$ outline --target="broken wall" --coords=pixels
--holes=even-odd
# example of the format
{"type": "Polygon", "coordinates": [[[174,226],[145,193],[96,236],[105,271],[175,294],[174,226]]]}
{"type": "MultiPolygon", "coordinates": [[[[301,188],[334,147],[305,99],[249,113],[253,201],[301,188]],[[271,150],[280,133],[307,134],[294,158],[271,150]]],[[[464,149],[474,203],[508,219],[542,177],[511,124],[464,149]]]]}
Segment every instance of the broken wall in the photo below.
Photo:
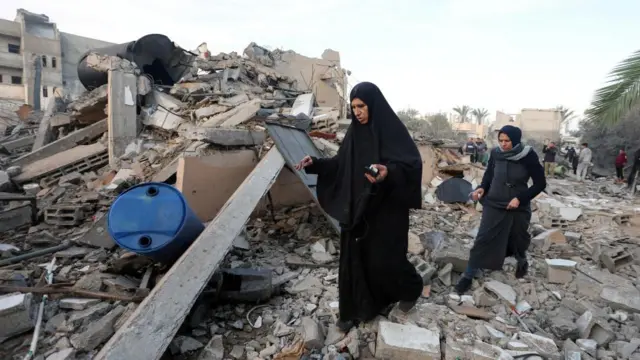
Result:
{"type": "Polygon", "coordinates": [[[421,144],[423,145],[418,145],[418,149],[420,153],[422,160],[422,165],[423,167],[422,172],[422,182],[423,186],[427,186],[431,181],[436,174],[437,160],[436,154],[432,145],[421,144]]]}
{"type": "Polygon", "coordinates": [[[64,55],[62,59],[62,78],[64,85],[64,90],[65,96],[69,96],[71,100],[75,100],[86,91],[86,90],[79,80],[77,70],[77,65],[82,56],[88,51],[92,49],[113,45],[113,43],[71,34],[67,33],[61,32],[60,37],[61,48],[64,55]]]}
{"type": "MultiPolygon", "coordinates": [[[[181,191],[191,208],[202,221],[209,221],[213,219],[231,196],[255,167],[258,162],[257,154],[251,150],[240,150],[238,151],[227,151],[201,157],[184,157],[179,160],[176,184],[176,188],[181,191]]],[[[307,188],[293,172],[285,168],[279,175],[270,190],[271,198],[275,207],[305,204],[313,201],[307,188]]],[[[257,207],[258,211],[267,209],[270,204],[267,199],[263,199],[257,207]]]]}
{"type": "Polygon", "coordinates": [[[274,67],[277,71],[290,77],[297,81],[296,86],[298,90],[305,91],[312,90],[320,107],[334,107],[340,110],[340,117],[346,117],[346,75],[341,67],[339,52],[328,49],[323,52],[321,58],[312,58],[301,55],[291,50],[282,52],[275,51],[274,56],[276,59],[274,67]]]}

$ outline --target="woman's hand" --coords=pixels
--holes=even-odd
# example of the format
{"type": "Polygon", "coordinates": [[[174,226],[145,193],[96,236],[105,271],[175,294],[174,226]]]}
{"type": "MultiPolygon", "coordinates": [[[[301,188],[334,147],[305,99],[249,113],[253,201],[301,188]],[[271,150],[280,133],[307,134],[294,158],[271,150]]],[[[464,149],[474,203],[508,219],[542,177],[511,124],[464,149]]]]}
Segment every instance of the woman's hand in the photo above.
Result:
{"type": "Polygon", "coordinates": [[[308,155],[307,155],[295,166],[296,170],[301,170],[313,164],[313,159],[308,155]]]}
{"type": "Polygon", "coordinates": [[[509,210],[518,208],[520,204],[520,202],[517,198],[513,198],[509,203],[507,206],[508,211],[509,210]]]}
{"type": "Polygon", "coordinates": [[[484,194],[484,190],[483,188],[479,188],[477,189],[471,193],[471,197],[473,201],[477,201],[481,199],[484,194]]]}
{"type": "Polygon", "coordinates": [[[377,177],[374,177],[369,174],[365,173],[365,177],[372,183],[380,182],[384,180],[387,176],[388,174],[388,170],[386,166],[379,164],[375,164],[371,166],[374,167],[378,170],[378,173],[377,177]]]}

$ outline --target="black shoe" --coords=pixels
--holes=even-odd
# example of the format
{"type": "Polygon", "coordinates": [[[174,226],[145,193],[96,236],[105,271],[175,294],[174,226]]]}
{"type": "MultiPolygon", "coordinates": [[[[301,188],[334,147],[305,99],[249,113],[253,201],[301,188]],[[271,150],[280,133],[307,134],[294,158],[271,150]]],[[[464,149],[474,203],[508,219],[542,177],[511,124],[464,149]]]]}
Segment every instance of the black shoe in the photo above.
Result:
{"type": "Polygon", "coordinates": [[[409,301],[401,301],[398,303],[398,307],[402,312],[407,313],[413,309],[416,304],[418,300],[416,299],[417,300],[409,301]]]}
{"type": "Polygon", "coordinates": [[[460,295],[464,294],[465,293],[470,290],[472,285],[473,279],[469,278],[462,276],[464,277],[461,277],[457,284],[455,286],[455,291],[460,295]]]}
{"type": "Polygon", "coordinates": [[[516,270],[515,275],[517,279],[520,279],[526,276],[528,271],[528,266],[529,266],[527,261],[523,261],[525,262],[518,264],[516,270]]]}
{"type": "Polygon", "coordinates": [[[354,322],[352,321],[346,321],[338,320],[337,324],[336,325],[339,330],[344,333],[348,333],[354,326],[354,322]]]}

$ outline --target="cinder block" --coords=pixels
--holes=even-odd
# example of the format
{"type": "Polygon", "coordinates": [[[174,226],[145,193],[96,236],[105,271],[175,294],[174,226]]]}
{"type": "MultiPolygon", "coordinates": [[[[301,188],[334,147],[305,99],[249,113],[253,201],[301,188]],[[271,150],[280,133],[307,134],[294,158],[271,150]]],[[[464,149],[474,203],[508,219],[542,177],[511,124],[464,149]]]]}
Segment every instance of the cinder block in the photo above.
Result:
{"type": "Polygon", "coordinates": [[[415,268],[416,270],[423,279],[423,283],[428,284],[433,276],[437,270],[436,267],[427,263],[418,256],[414,255],[409,258],[409,260],[415,268]]]}

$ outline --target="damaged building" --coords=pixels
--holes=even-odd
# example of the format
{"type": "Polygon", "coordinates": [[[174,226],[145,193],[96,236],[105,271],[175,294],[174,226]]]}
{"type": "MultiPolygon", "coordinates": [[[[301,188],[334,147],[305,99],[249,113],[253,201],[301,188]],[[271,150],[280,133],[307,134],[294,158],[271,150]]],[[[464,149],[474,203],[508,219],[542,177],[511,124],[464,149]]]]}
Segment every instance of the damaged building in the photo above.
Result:
{"type": "Polygon", "coordinates": [[[291,51],[269,50],[252,42],[243,53],[210,54],[205,44],[187,52],[162,34],[153,34],[126,44],[99,46],[78,56],[78,82],[89,88],[71,99],[61,92],[38,118],[28,106],[20,112],[23,126],[0,141],[0,357],[54,360],[97,359],[263,360],[324,359],[640,359],[638,261],[640,221],[634,203],[619,186],[601,180],[577,184],[572,178],[550,180],[548,190],[533,201],[530,275],[519,281],[513,275],[516,261],[507,260],[505,269],[474,281],[472,294],[459,296],[450,291],[464,269],[481,217],[482,206],[467,202],[469,190],[480,182],[485,168],[456,153],[459,144],[433,139],[415,139],[423,161],[423,208],[411,212],[408,257],[425,282],[421,298],[413,311],[404,315],[397,308],[344,334],[337,330],[339,225],[319,208],[315,196],[316,177],[295,170],[293,166],[306,153],[322,157],[336,155],[346,131],[345,75],[337,52],[328,50],[319,58],[309,58],[291,51]],[[163,45],[147,54],[146,42],[163,45]]]}

